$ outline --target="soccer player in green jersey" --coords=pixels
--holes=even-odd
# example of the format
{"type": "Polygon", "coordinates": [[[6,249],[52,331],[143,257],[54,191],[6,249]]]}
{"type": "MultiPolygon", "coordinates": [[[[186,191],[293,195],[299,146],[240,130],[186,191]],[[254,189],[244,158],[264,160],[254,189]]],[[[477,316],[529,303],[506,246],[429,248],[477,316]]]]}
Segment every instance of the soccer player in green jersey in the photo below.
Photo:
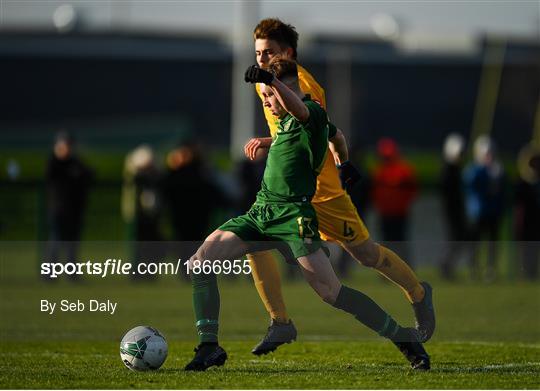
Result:
{"type": "MultiPolygon", "coordinates": [[[[302,93],[298,81],[297,64],[293,61],[275,58],[266,70],[253,66],[246,71],[245,80],[252,83],[263,83],[262,92],[264,103],[278,119],[279,125],[269,150],[263,181],[255,203],[246,214],[229,220],[212,233],[189,260],[191,271],[197,262],[239,258],[253,249],[252,243],[270,240],[286,244],[298,263],[308,283],[325,302],[354,316],[359,321],[380,335],[391,340],[407,358],[413,369],[430,369],[430,359],[419,340],[415,329],[402,327],[370,298],[362,293],[341,284],[332,267],[319,236],[316,214],[310,202],[316,190],[316,178],[326,157],[328,138],[328,118],[321,106],[302,93]]],[[[223,365],[228,356],[218,343],[218,324],[220,297],[215,274],[191,273],[193,285],[193,302],[199,341],[195,356],[185,370],[203,371],[210,367],[223,365]]]]}

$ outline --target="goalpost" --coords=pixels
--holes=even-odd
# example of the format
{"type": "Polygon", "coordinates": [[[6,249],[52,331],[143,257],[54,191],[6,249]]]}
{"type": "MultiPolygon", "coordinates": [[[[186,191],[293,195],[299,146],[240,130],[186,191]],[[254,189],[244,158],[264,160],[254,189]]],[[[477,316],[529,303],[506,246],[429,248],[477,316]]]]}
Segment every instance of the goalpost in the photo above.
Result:
{"type": "Polygon", "coordinates": [[[234,26],[231,38],[233,50],[232,83],[231,129],[230,152],[233,161],[237,161],[243,158],[243,145],[254,135],[255,119],[255,99],[253,86],[247,85],[244,81],[244,72],[248,66],[255,62],[253,44],[252,32],[259,19],[259,0],[242,0],[234,3],[234,26]]]}

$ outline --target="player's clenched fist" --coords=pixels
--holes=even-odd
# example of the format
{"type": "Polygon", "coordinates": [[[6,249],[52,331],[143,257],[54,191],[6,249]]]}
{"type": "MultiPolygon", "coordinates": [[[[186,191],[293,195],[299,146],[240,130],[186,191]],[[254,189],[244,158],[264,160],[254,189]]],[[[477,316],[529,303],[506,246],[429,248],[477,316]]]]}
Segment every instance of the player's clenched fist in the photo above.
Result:
{"type": "Polygon", "coordinates": [[[271,84],[274,78],[273,74],[261,68],[256,65],[252,65],[246,70],[245,75],[245,81],[251,83],[263,83],[269,85],[271,84]]]}
{"type": "Polygon", "coordinates": [[[267,137],[269,138],[253,138],[251,139],[245,144],[244,148],[244,152],[246,157],[251,160],[255,160],[258,148],[269,148],[271,144],[271,138],[267,137]]]}

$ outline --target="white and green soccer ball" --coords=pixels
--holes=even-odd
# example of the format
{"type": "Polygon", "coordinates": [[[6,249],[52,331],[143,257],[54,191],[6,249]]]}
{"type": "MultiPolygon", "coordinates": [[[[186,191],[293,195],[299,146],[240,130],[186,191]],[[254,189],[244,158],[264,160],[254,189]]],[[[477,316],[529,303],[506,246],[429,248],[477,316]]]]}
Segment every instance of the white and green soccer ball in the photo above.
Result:
{"type": "Polygon", "coordinates": [[[130,369],[135,371],[158,370],[167,358],[168,350],[167,343],[163,335],[157,329],[146,326],[137,326],[126,333],[122,339],[120,346],[120,356],[125,366],[130,369]]]}

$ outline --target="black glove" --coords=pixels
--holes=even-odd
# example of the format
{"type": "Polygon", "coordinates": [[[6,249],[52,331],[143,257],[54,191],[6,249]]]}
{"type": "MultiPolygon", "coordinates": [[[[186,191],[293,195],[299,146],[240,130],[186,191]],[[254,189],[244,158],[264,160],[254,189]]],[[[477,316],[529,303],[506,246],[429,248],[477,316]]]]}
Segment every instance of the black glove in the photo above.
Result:
{"type": "Polygon", "coordinates": [[[355,184],[361,179],[361,176],[357,169],[349,162],[351,161],[346,161],[338,166],[340,178],[342,186],[346,191],[350,193],[353,189],[355,184]]]}
{"type": "Polygon", "coordinates": [[[272,83],[274,76],[273,74],[261,68],[256,65],[252,65],[246,70],[245,75],[245,81],[252,83],[263,83],[268,85],[272,83]]]}

